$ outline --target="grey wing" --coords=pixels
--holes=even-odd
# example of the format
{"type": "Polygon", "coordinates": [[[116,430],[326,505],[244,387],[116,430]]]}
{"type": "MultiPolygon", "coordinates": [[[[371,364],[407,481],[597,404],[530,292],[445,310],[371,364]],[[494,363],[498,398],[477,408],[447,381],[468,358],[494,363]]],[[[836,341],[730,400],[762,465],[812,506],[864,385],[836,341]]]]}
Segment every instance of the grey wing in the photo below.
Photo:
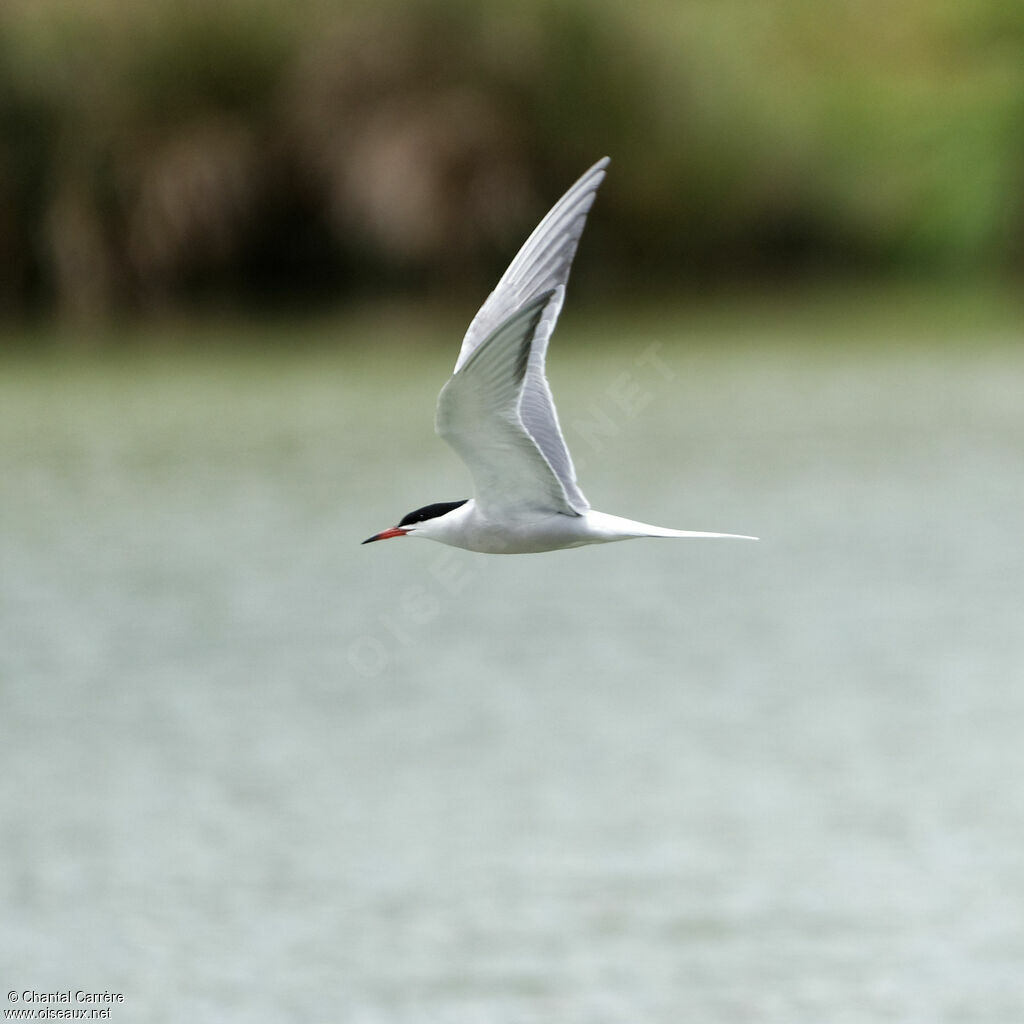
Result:
{"type": "Polygon", "coordinates": [[[575,516],[561,481],[520,418],[520,403],[536,330],[555,296],[544,292],[520,308],[484,340],[443,387],[438,400],[436,426],[438,434],[460,455],[474,477],[475,499],[483,514],[503,518],[530,511],[559,512],[575,516]]]}
{"type": "Polygon", "coordinates": [[[573,512],[583,514],[590,506],[577,483],[573,463],[563,438],[545,370],[547,348],[564,300],[564,290],[578,243],[597,190],[605,175],[609,160],[604,157],[587,171],[550,210],[527,240],[473,320],[464,339],[456,365],[456,373],[490,335],[513,314],[540,295],[550,293],[550,299],[537,323],[528,361],[520,406],[521,420],[561,482],[573,512]]]}

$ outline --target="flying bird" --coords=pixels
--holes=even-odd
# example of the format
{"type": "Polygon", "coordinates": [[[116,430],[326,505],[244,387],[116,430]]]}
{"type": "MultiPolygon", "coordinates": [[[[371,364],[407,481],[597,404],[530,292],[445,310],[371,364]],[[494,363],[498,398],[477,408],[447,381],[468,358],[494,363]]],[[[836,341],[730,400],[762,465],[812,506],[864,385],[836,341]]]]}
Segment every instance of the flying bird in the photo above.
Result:
{"type": "Polygon", "coordinates": [[[675,530],[637,522],[592,509],[577,483],[575,469],[562,434],[545,370],[546,351],[563,303],[572,261],[590,209],[609,162],[605,157],[589,169],[557,202],[526,241],[469,326],[451,377],[439,393],[435,430],[465,462],[474,480],[474,498],[428,504],[405,515],[397,525],[368,538],[365,543],[406,536],[423,538],[478,552],[510,554],[548,551],[643,537],[757,539],[738,535],[675,530]]]}

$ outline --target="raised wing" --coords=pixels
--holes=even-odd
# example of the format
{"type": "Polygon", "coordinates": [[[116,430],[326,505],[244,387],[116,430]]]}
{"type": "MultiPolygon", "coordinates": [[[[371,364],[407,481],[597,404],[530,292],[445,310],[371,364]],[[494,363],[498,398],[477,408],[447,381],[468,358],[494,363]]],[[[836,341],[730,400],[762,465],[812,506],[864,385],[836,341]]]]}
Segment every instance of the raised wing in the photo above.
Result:
{"type": "Polygon", "coordinates": [[[527,302],[478,345],[440,392],[435,426],[439,435],[461,456],[474,478],[476,503],[484,514],[505,519],[532,510],[576,515],[560,480],[520,418],[520,402],[537,328],[556,295],[547,291],[527,302]]]}
{"type": "Polygon", "coordinates": [[[455,368],[457,373],[479,348],[517,312],[545,293],[551,294],[548,303],[537,321],[528,360],[519,410],[522,425],[532,438],[559,479],[571,510],[582,515],[590,506],[577,484],[574,466],[563,438],[545,371],[546,351],[564,299],[564,290],[578,243],[597,190],[605,175],[609,160],[605,157],[588,170],[551,209],[527,240],[473,320],[464,339],[455,368]]]}

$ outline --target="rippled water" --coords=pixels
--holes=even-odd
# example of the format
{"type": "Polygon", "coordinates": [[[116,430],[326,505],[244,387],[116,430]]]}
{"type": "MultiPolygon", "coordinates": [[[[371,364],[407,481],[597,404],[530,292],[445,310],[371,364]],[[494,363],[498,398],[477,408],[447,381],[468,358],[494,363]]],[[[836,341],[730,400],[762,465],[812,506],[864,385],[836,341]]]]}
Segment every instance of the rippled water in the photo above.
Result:
{"type": "Polygon", "coordinates": [[[1024,1020],[1024,350],[1019,340],[818,348],[780,340],[683,346],[666,330],[596,348],[566,344],[553,358],[554,385],[587,495],[599,509],[670,526],[760,534],[761,543],[649,541],[514,558],[479,556],[410,540],[360,547],[358,542],[422,503],[468,496],[463,468],[428,429],[448,355],[380,345],[354,354],[230,355],[72,361],[8,360],[0,369],[0,668],[2,773],[0,971],[8,989],[121,991],[111,1020],[472,1024],[1010,1022],[1024,1020]]]}

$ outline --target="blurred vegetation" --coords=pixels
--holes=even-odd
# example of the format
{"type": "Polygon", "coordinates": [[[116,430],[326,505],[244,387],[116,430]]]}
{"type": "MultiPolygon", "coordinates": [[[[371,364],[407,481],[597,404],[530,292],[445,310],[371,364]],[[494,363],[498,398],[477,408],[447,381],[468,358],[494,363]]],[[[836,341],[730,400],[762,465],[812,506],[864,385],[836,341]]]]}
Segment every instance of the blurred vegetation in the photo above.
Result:
{"type": "Polygon", "coordinates": [[[0,14],[0,313],[9,318],[56,312],[77,323],[191,307],[311,305],[374,292],[486,289],[545,207],[598,156],[611,154],[614,166],[589,233],[585,278],[591,288],[674,287],[799,275],[1018,275],[1024,265],[1024,4],[1019,0],[868,0],[815,4],[800,0],[612,3],[602,0],[328,2],[324,0],[150,0],[142,5],[106,0],[7,0],[0,14]]]}

